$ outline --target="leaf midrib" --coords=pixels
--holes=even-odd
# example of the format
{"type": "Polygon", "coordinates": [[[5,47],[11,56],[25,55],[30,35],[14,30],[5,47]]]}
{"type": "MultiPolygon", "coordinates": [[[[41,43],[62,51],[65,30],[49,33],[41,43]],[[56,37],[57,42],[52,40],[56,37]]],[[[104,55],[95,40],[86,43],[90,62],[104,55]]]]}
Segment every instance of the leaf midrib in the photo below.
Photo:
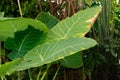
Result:
{"type": "MultiPolygon", "coordinates": [[[[68,30],[63,39],[65,39],[74,26],[78,21],[79,20],[83,17],[85,17],[83,16],[87,13],[83,13],[85,14],[81,16],[82,17],[77,18],[76,22],[73,23],[73,24],[68,30]]],[[[71,21],[72,22],[73,22],[72,18],[71,21]]]]}
{"type": "Polygon", "coordinates": [[[18,55],[21,50],[24,43],[31,32],[31,30],[23,39],[19,48],[18,49],[18,55]]]}
{"type": "MultiPolygon", "coordinates": [[[[53,56],[63,51],[64,51],[69,48],[75,49],[77,49],[73,47],[75,46],[82,45],[84,45],[80,43],[80,44],[69,46],[63,49],[59,50],[55,52],[54,53],[54,54],[48,57],[46,55],[46,58],[50,59],[48,58],[52,58],[52,56],[53,56]]],[[[82,48],[79,50],[83,49],[85,48],[82,48]]]]}
{"type": "MultiPolygon", "coordinates": [[[[68,18],[69,21],[70,19],[71,19],[70,23],[71,22],[72,23],[74,24],[70,25],[72,26],[68,28],[66,22],[62,24],[65,24],[65,27],[69,29],[67,30],[65,35],[62,37],[56,39],[67,39],[69,37],[67,37],[70,32],[72,29],[73,27],[74,29],[74,25],[77,23],[78,23],[79,20],[87,14],[85,11],[84,16],[83,14],[80,18],[79,15],[75,22],[72,21],[72,17],[68,18]]],[[[52,30],[54,33],[54,28],[52,30]]],[[[76,13],[76,15],[77,15],[77,14],[76,13]]],[[[57,24],[57,26],[58,26],[58,25],[57,24]]],[[[56,27],[56,26],[55,25],[55,27],[56,27]]],[[[61,30],[62,30],[62,29],[61,28],[61,30]]],[[[64,31],[63,30],[63,32],[64,32],[64,31]]],[[[61,36],[61,35],[60,34],[60,36],[61,36]]]]}

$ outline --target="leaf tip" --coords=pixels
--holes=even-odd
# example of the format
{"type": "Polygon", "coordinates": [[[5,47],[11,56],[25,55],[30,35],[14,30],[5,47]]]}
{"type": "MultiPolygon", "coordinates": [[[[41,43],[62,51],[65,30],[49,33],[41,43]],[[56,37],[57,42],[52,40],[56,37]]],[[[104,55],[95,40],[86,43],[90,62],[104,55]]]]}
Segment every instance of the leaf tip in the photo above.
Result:
{"type": "Polygon", "coordinates": [[[88,27],[91,28],[97,18],[101,11],[101,8],[99,8],[99,11],[95,14],[97,15],[95,15],[91,18],[86,21],[87,22],[91,23],[92,24],[88,27]]]}

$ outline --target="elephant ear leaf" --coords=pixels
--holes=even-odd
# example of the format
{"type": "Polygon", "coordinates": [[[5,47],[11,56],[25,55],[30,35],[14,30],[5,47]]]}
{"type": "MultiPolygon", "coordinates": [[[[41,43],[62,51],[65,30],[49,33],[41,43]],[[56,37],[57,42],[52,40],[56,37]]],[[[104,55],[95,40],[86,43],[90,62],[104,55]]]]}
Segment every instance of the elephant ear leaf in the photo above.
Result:
{"type": "Polygon", "coordinates": [[[0,18],[0,41],[6,41],[6,40],[8,37],[13,38],[14,36],[14,34],[15,32],[27,29],[28,25],[30,25],[36,29],[38,29],[44,31],[46,33],[48,29],[45,24],[44,24],[41,22],[37,20],[26,18],[10,18],[2,17],[4,18],[0,18]]]}
{"type": "Polygon", "coordinates": [[[14,68],[13,70],[17,71],[19,70],[23,70],[34,67],[42,66],[42,65],[50,63],[56,61],[60,59],[62,59],[67,56],[72,55],[79,51],[85,50],[91,47],[92,47],[97,44],[96,41],[93,40],[88,38],[70,38],[65,40],[63,39],[58,41],[52,42],[48,44],[49,43],[44,43],[40,45],[37,46],[31,50],[25,55],[23,60],[22,63],[21,63],[15,67],[14,68]],[[85,45],[86,44],[88,45],[85,45]]]}
{"type": "Polygon", "coordinates": [[[23,31],[19,31],[15,33],[15,38],[8,38],[5,43],[5,48],[6,48],[12,51],[8,56],[11,60],[13,60],[19,57],[23,57],[25,54],[26,53],[37,45],[37,43],[39,43],[43,34],[43,31],[39,31],[39,30],[32,27],[33,26],[28,26],[28,28],[27,29],[23,31]]]}
{"type": "Polygon", "coordinates": [[[63,66],[69,68],[77,68],[81,67],[83,63],[82,60],[81,52],[78,52],[74,54],[66,57],[61,60],[62,67],[63,66]]]}
{"type": "Polygon", "coordinates": [[[54,27],[59,21],[57,18],[45,12],[41,12],[37,17],[36,19],[42,22],[47,25],[48,28],[50,29],[54,27]]]}
{"type": "Polygon", "coordinates": [[[50,41],[52,41],[62,39],[66,39],[72,37],[84,37],[86,33],[90,30],[94,22],[101,11],[101,7],[96,7],[98,8],[89,8],[85,10],[80,11],[77,13],[76,13],[71,17],[69,17],[61,21],[50,30],[48,36],[47,40],[50,41]]]}
{"type": "Polygon", "coordinates": [[[15,61],[8,62],[4,63],[6,64],[0,65],[0,77],[2,77],[6,75],[7,73],[9,76],[10,72],[9,74],[11,68],[12,68],[22,61],[22,59],[18,58],[20,59],[13,60],[15,61]]]}

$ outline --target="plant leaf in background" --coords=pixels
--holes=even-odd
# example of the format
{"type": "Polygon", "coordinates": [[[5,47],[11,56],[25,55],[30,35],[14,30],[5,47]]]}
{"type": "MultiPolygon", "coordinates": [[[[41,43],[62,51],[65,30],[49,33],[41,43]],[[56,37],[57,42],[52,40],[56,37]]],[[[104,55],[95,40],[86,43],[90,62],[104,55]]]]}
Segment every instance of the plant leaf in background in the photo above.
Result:
{"type": "Polygon", "coordinates": [[[28,51],[36,46],[38,42],[39,43],[41,39],[41,38],[43,35],[43,31],[38,31],[40,30],[36,29],[29,25],[27,29],[23,31],[19,31],[14,34],[15,36],[15,38],[8,38],[5,43],[5,48],[13,51],[9,54],[8,58],[9,57],[12,61],[13,60],[19,57],[23,57],[25,54],[26,52],[27,54],[27,50],[28,51]]]}
{"type": "Polygon", "coordinates": [[[2,77],[7,74],[9,75],[10,74],[6,72],[9,72],[10,68],[12,68],[22,61],[20,58],[13,61],[9,62],[4,63],[6,64],[0,65],[0,77],[2,77]]]}
{"type": "Polygon", "coordinates": [[[21,62],[23,63],[21,63],[12,69],[10,70],[13,71],[22,70],[34,67],[42,66],[42,65],[53,62],[54,61],[58,61],[56,60],[62,59],[66,56],[72,55],[73,54],[79,51],[87,49],[91,47],[92,47],[97,44],[95,40],[88,38],[71,38],[64,40],[64,39],[54,42],[52,42],[48,44],[49,43],[44,43],[40,45],[37,46],[30,51],[24,56],[24,60],[21,62]]]}
{"type": "Polygon", "coordinates": [[[47,28],[46,25],[45,25],[41,22],[37,20],[25,18],[17,18],[13,19],[6,19],[0,20],[0,41],[4,41],[9,37],[14,37],[14,32],[20,31],[21,30],[25,30],[28,26],[29,25],[30,25],[37,29],[44,30],[42,31],[47,32],[47,28]]]}
{"type": "Polygon", "coordinates": [[[45,12],[41,12],[37,17],[36,19],[42,22],[47,25],[48,28],[50,29],[54,26],[59,22],[59,20],[53,16],[45,12]]]}
{"type": "Polygon", "coordinates": [[[62,67],[63,66],[69,68],[77,68],[81,67],[83,63],[82,59],[81,52],[78,52],[74,54],[66,57],[61,60],[62,67]]]}
{"type": "Polygon", "coordinates": [[[80,11],[72,16],[73,17],[69,17],[60,22],[52,28],[49,32],[48,37],[48,41],[58,40],[60,39],[64,39],[72,37],[84,37],[86,33],[90,30],[94,22],[101,11],[101,7],[97,7],[95,8],[89,8],[85,10],[81,11],[80,11]]]}

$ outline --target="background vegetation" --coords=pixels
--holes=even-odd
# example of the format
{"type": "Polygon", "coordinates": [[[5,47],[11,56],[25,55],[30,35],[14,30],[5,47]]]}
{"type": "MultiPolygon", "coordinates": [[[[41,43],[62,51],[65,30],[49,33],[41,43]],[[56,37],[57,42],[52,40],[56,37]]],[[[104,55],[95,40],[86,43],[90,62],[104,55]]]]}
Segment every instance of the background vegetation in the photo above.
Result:
{"type": "MultiPolygon", "coordinates": [[[[99,17],[94,24],[90,32],[86,34],[86,37],[90,37],[94,39],[98,42],[98,45],[88,50],[84,51],[81,52],[83,60],[83,64],[81,67],[77,68],[79,76],[78,80],[81,79],[82,80],[120,80],[120,1],[114,0],[21,0],[20,3],[22,14],[20,14],[20,10],[19,9],[17,0],[1,0],[0,5],[0,12],[4,12],[6,17],[24,17],[33,18],[35,19],[37,14],[38,15],[41,12],[46,12],[54,16],[59,20],[62,20],[69,16],[71,16],[80,10],[92,7],[95,7],[102,6],[102,11],[99,17]]],[[[41,74],[44,74],[44,72],[47,72],[47,75],[45,77],[46,80],[51,80],[53,77],[53,80],[71,80],[61,74],[67,74],[67,70],[71,70],[61,66],[61,64],[57,63],[59,64],[45,65],[43,66],[41,70],[41,74]],[[56,73],[55,75],[53,74],[56,73]],[[57,78],[56,76],[57,74],[57,78]]],[[[20,75],[24,77],[21,77],[21,80],[32,80],[31,77],[34,79],[38,73],[39,68],[34,68],[33,67],[32,72],[26,71],[21,72],[20,75]],[[33,75],[31,76],[30,75],[31,73],[33,75]],[[26,73],[30,73],[28,74],[24,74],[26,73]]],[[[19,74],[19,73],[16,72],[10,76],[5,77],[9,80],[13,80],[17,79],[18,75],[16,75],[16,73],[19,74]]],[[[9,61],[7,57],[7,55],[2,55],[2,63],[9,61]]],[[[71,73],[73,77],[75,75],[73,74],[75,69],[74,68],[72,73],[72,70],[71,73]]],[[[9,51],[5,50],[7,51],[6,53],[9,53],[9,51]]],[[[73,80],[77,80],[78,79],[71,79],[73,80]]],[[[3,53],[5,53],[6,52],[4,50],[3,53]]],[[[40,20],[44,23],[44,21],[40,20]]],[[[3,44],[4,43],[0,44],[3,45],[3,44]]],[[[36,79],[39,80],[39,78],[36,79]]]]}

